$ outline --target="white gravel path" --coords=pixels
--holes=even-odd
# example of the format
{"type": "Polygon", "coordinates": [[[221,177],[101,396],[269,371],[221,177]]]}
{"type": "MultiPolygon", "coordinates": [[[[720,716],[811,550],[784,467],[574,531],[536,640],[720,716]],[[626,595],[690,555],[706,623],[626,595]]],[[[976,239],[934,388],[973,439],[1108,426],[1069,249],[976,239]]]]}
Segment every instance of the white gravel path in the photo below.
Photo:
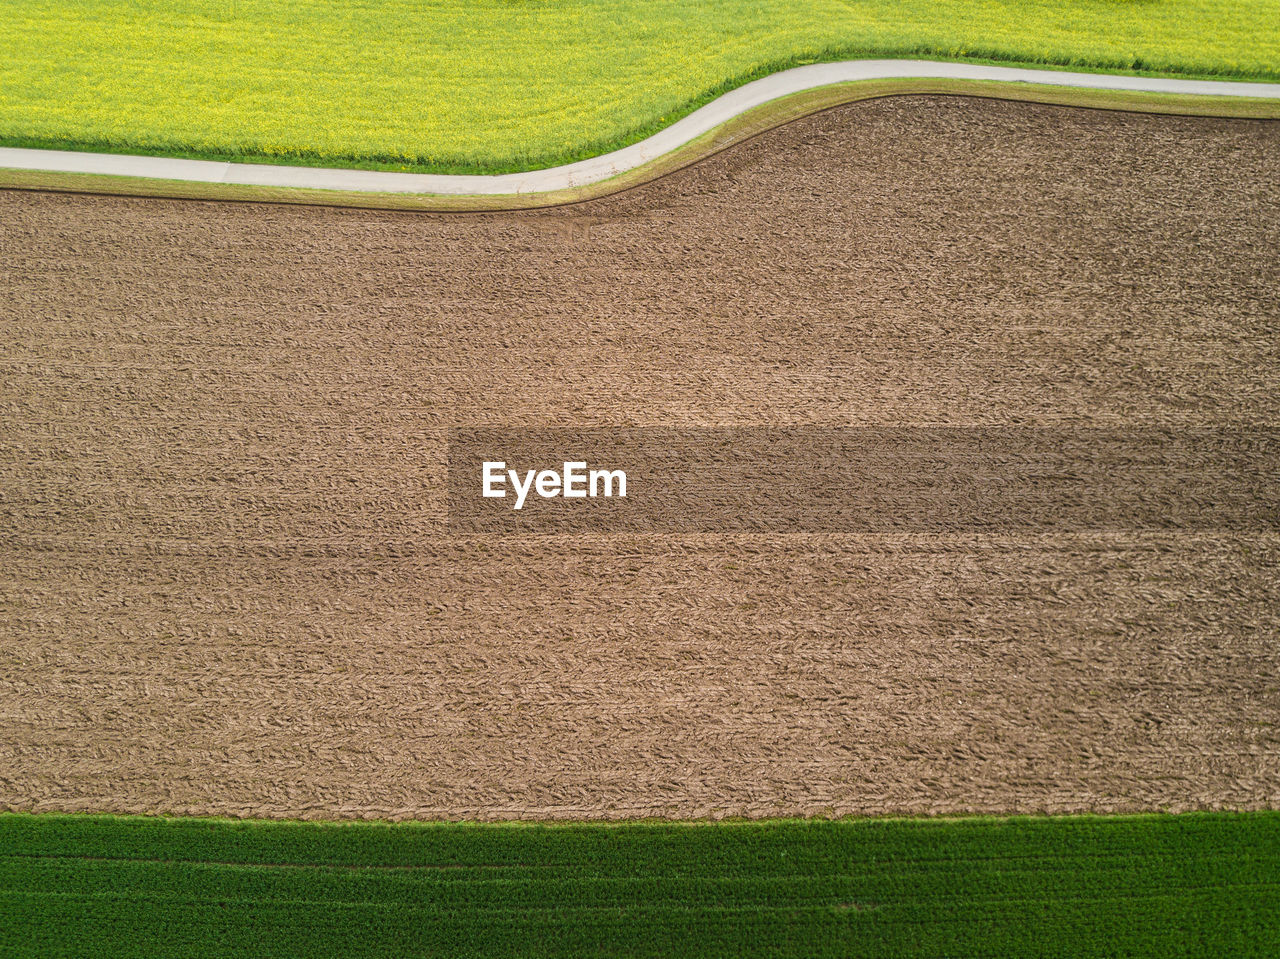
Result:
{"type": "Polygon", "coordinates": [[[1280,83],[1237,82],[1156,78],[916,60],[856,60],[799,67],[765,77],[731,91],[643,141],[600,156],[554,168],[500,175],[439,175],[242,163],[0,147],[0,168],[114,175],[187,181],[348,191],[456,195],[495,195],[546,192],[598,182],[652,161],[751,109],[787,95],[832,84],[863,80],[929,78],[989,81],[1111,90],[1280,99],[1280,83]]]}

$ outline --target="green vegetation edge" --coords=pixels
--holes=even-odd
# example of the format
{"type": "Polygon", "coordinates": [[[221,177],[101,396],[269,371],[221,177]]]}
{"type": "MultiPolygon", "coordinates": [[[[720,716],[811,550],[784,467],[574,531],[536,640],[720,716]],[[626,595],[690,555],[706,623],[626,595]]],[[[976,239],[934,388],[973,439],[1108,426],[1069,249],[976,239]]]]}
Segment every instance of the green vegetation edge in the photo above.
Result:
{"type": "Polygon", "coordinates": [[[51,139],[57,146],[147,152],[211,151],[291,162],[429,164],[439,171],[493,172],[554,166],[632,142],[734,86],[789,67],[856,58],[921,59],[1147,75],[1267,80],[1280,77],[1280,30],[1273,0],[1072,0],[972,0],[941,6],[923,0],[854,0],[724,0],[692,7],[680,0],[599,0],[589,3],[494,0],[380,0],[376,3],[340,3],[312,0],[9,0],[0,48],[0,130],[6,137],[51,139]]]}
{"type": "Polygon", "coordinates": [[[963,96],[1085,108],[1191,116],[1280,120],[1280,103],[1259,99],[1176,95],[965,80],[913,79],[848,82],[806,91],[773,101],[740,115],[669,154],[616,177],[587,186],[551,192],[489,196],[456,196],[417,194],[387,194],[204,183],[106,175],[0,169],[0,188],[94,193],[186,199],[284,203],[430,212],[482,212],[549,207],[587,201],[645,184],[786,123],[844,104],[890,96],[931,95],[963,96]]]}
{"type": "Polygon", "coordinates": [[[1280,811],[1100,816],[740,821],[713,823],[466,823],[304,822],[61,814],[0,813],[0,954],[8,956],[528,956],[1272,956],[1280,949],[1280,811]]]}
{"type": "MultiPolygon", "coordinates": [[[[351,153],[327,154],[298,149],[285,149],[271,155],[250,150],[228,151],[190,149],[175,145],[143,146],[114,139],[65,137],[53,138],[0,134],[0,147],[47,149],[206,160],[210,161],[456,175],[493,175],[551,168],[599,156],[634,144],[670,126],[719,97],[746,84],[795,67],[857,59],[899,59],[939,62],[915,50],[900,53],[853,48],[834,48],[818,56],[794,56],[767,62],[715,85],[653,121],[634,126],[621,135],[589,141],[579,148],[522,160],[481,162],[473,159],[453,158],[407,160],[403,157],[351,153]]],[[[1063,63],[996,57],[966,57],[945,62],[1036,69],[1048,72],[1078,71],[1125,76],[1208,80],[1273,81],[1280,79],[1280,71],[1206,73],[1192,69],[1149,70],[1110,62],[1097,64],[1063,63]]],[[[896,83],[905,81],[860,81],[866,83],[896,83]]],[[[982,81],[953,81],[980,85],[982,81]]]]}

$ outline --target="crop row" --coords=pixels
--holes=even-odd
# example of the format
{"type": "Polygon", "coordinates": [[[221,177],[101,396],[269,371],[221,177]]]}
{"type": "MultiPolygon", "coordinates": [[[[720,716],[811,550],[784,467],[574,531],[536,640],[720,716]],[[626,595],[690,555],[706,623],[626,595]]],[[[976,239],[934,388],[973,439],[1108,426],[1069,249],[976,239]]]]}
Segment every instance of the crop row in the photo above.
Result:
{"type": "Polygon", "coordinates": [[[1269,955],[1280,946],[1280,813],[1163,816],[625,825],[335,824],[9,814],[0,816],[0,954],[118,956],[156,954],[273,956],[512,955],[520,956],[645,955],[966,956],[989,955],[1269,955]]]}

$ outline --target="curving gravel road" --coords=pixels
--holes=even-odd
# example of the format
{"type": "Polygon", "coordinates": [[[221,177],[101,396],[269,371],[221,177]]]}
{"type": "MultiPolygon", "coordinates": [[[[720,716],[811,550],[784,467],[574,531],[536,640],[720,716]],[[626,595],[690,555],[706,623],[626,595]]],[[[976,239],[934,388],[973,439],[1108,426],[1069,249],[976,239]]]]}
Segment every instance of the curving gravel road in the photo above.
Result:
{"type": "Polygon", "coordinates": [[[838,83],[865,80],[929,78],[1003,82],[1127,91],[1280,99],[1280,84],[1272,83],[1172,79],[916,60],[856,60],[799,67],[765,77],[729,92],[645,140],[601,156],[549,169],[498,175],[442,175],[257,164],[0,147],[0,168],[114,175],[214,183],[385,193],[409,193],[454,195],[497,195],[546,192],[591,184],[631,170],[676,149],[752,108],[794,93],[838,83]]]}

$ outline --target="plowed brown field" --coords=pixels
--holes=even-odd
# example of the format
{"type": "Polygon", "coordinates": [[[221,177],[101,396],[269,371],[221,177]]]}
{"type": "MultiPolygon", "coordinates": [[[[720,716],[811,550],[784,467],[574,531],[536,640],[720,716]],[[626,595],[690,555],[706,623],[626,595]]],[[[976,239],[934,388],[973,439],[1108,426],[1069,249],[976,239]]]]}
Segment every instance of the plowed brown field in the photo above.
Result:
{"type": "Polygon", "coordinates": [[[452,426],[928,426],[1267,429],[1280,427],[1280,124],[1119,114],[917,96],[844,107],[788,126],[645,188],[561,211],[455,217],[7,192],[0,201],[0,807],[307,817],[601,817],[1168,809],[1280,806],[1280,521],[1245,528],[856,532],[465,535],[446,526],[445,433],[452,426]]]}

